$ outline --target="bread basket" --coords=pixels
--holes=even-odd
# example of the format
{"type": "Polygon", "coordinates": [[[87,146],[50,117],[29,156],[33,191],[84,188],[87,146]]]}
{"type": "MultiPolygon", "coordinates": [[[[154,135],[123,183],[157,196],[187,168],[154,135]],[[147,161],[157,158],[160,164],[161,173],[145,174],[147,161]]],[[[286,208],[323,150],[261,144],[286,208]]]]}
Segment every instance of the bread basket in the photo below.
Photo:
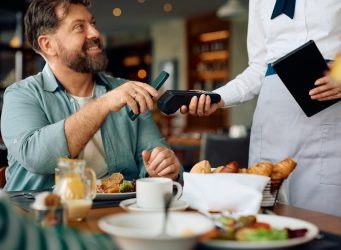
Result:
{"type": "Polygon", "coordinates": [[[263,197],[261,205],[262,208],[273,208],[276,204],[278,197],[279,190],[283,182],[283,179],[271,179],[265,187],[263,191],[263,197]]]}

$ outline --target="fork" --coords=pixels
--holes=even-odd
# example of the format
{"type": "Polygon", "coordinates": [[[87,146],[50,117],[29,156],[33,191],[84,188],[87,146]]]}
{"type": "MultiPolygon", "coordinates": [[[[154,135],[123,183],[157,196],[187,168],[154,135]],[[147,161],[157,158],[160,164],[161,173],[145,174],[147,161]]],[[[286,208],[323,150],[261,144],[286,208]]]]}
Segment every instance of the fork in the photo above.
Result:
{"type": "Polygon", "coordinates": [[[214,224],[216,228],[222,232],[226,232],[227,230],[225,226],[216,218],[211,213],[207,211],[203,210],[202,211],[201,209],[197,211],[202,214],[211,220],[214,224]]]}

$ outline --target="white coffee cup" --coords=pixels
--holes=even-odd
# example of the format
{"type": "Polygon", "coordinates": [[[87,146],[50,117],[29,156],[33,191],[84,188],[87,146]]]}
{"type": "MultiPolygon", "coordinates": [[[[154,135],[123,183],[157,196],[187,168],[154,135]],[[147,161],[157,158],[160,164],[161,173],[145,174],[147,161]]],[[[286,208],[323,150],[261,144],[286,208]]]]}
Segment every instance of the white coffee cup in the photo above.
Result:
{"type": "Polygon", "coordinates": [[[182,193],[182,186],[177,182],[171,180],[171,179],[163,177],[150,177],[148,178],[144,178],[136,180],[136,190],[137,206],[143,208],[147,208],[160,209],[164,207],[164,194],[169,193],[173,193],[173,186],[177,186],[177,192],[173,198],[178,200],[182,193]]]}

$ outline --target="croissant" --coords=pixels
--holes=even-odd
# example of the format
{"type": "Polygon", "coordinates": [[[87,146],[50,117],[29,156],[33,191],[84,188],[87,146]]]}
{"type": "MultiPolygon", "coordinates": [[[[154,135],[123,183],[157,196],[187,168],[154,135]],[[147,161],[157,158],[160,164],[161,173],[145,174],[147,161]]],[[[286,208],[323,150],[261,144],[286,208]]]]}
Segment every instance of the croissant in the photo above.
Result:
{"type": "Polygon", "coordinates": [[[261,162],[255,165],[254,165],[247,169],[247,173],[249,174],[253,174],[267,176],[269,177],[271,175],[273,167],[273,164],[270,162],[261,162]]]}
{"type": "Polygon", "coordinates": [[[297,164],[293,159],[289,157],[289,158],[283,160],[277,163],[273,166],[272,174],[271,175],[271,179],[286,179],[289,175],[295,168],[297,164]]]}
{"type": "Polygon", "coordinates": [[[236,161],[232,161],[234,162],[230,162],[224,166],[217,167],[213,172],[216,173],[238,173],[239,167],[236,161]]]}
{"type": "Polygon", "coordinates": [[[247,168],[240,168],[238,172],[238,173],[247,174],[248,172],[247,173],[247,168]]]}

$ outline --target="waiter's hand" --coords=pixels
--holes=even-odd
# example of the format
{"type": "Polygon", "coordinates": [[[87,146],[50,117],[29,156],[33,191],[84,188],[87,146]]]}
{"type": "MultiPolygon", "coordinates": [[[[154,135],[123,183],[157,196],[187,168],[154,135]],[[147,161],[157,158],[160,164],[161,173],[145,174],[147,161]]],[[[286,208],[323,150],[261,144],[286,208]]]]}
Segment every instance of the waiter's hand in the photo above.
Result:
{"type": "Polygon", "coordinates": [[[142,151],[142,157],[145,164],[146,169],[149,175],[153,177],[166,177],[170,178],[174,180],[178,177],[179,172],[180,164],[174,152],[166,147],[161,146],[154,148],[151,152],[146,150],[142,151]]]}
{"type": "Polygon", "coordinates": [[[224,103],[222,99],[219,103],[213,104],[211,103],[211,99],[209,95],[202,94],[198,100],[197,96],[192,97],[188,108],[184,104],[180,109],[181,113],[184,114],[188,113],[195,116],[207,116],[211,114],[217,110],[219,108],[223,107],[224,103]]]}
{"type": "Polygon", "coordinates": [[[311,96],[311,99],[321,101],[333,100],[341,98],[341,82],[331,79],[329,75],[326,75],[315,82],[316,87],[309,91],[309,95],[311,96]]]}

